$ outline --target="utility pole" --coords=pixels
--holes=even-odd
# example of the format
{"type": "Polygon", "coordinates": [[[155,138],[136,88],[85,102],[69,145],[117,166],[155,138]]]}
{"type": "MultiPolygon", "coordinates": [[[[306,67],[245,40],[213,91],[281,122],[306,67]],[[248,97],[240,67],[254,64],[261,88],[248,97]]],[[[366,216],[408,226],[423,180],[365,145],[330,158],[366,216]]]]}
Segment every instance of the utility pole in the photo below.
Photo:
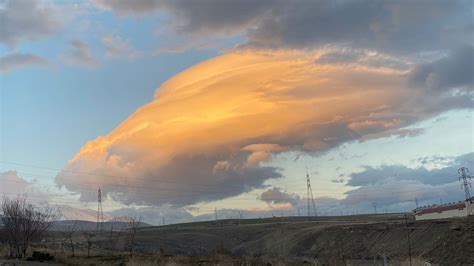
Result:
{"type": "Polygon", "coordinates": [[[102,203],[102,194],[100,186],[98,189],[98,201],[97,218],[97,229],[96,227],[97,232],[102,232],[103,230],[103,223],[104,221],[102,203]]]}
{"type": "Polygon", "coordinates": [[[407,234],[408,249],[409,261],[409,265],[412,266],[411,250],[410,233],[408,225],[407,216],[406,212],[404,215],[404,216],[406,228],[407,234]]]}
{"type": "Polygon", "coordinates": [[[300,216],[300,209],[298,207],[297,211],[297,215],[300,216]]]}
{"type": "Polygon", "coordinates": [[[239,217],[238,224],[240,225],[242,221],[243,217],[243,213],[242,210],[239,209],[238,214],[239,212],[239,217]]]}
{"type": "Polygon", "coordinates": [[[416,196],[415,199],[416,208],[419,208],[418,198],[416,196]]]}
{"type": "Polygon", "coordinates": [[[162,224],[164,227],[165,223],[165,217],[163,215],[162,220],[162,224]]]}
{"type": "Polygon", "coordinates": [[[310,178],[308,172],[306,176],[307,186],[307,213],[309,218],[310,216],[310,196],[311,198],[312,204],[314,212],[314,216],[317,216],[317,212],[315,203],[311,186],[310,182],[310,178]]]}
{"type": "Polygon", "coordinates": [[[461,187],[464,188],[465,194],[465,199],[467,200],[471,198],[470,191],[471,185],[471,181],[472,177],[469,174],[469,169],[466,167],[462,167],[458,169],[458,173],[462,176],[459,177],[459,179],[462,183],[461,187]]]}
{"type": "Polygon", "coordinates": [[[217,222],[218,218],[217,214],[217,210],[215,207],[215,219],[217,222]]]}
{"type": "Polygon", "coordinates": [[[374,211],[375,214],[377,214],[377,204],[375,203],[373,203],[374,211]]]}

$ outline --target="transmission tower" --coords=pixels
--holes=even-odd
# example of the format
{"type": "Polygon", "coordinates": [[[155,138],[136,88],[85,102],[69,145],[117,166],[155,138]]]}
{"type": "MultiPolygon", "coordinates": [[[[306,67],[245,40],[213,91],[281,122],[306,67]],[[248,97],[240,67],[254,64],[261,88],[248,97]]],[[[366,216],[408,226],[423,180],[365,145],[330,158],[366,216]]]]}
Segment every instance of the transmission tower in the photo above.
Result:
{"type": "Polygon", "coordinates": [[[101,189],[99,186],[98,191],[98,201],[97,218],[97,231],[100,232],[98,231],[102,232],[103,230],[103,224],[104,220],[102,204],[102,196],[101,189]]]}
{"type": "Polygon", "coordinates": [[[310,198],[311,196],[312,207],[313,205],[314,216],[317,216],[316,206],[315,203],[311,186],[310,182],[310,178],[308,172],[306,177],[307,183],[307,211],[308,217],[311,216],[310,213],[310,198]]]}
{"type": "Polygon", "coordinates": [[[458,173],[462,176],[459,177],[460,182],[462,179],[462,183],[461,187],[464,188],[465,192],[465,199],[467,200],[471,198],[470,191],[471,185],[471,181],[472,177],[469,175],[469,171],[467,167],[462,167],[458,169],[458,173]]]}

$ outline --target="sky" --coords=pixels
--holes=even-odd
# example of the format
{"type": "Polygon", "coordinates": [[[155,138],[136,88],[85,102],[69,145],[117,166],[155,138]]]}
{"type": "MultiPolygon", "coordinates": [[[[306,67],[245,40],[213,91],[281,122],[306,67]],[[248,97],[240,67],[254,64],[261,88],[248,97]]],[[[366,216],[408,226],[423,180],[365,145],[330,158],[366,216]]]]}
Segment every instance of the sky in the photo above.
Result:
{"type": "Polygon", "coordinates": [[[65,212],[91,213],[97,206],[97,188],[101,188],[104,195],[104,209],[110,216],[142,216],[147,223],[160,224],[165,216],[168,223],[214,219],[216,209],[220,218],[238,217],[241,211],[247,217],[307,214],[306,174],[310,176],[318,215],[334,215],[391,211],[409,211],[420,205],[464,200],[456,169],[463,166],[474,169],[473,106],[474,19],[472,1],[353,1],[209,0],[187,1],[149,0],[145,1],[111,0],[59,1],[35,0],[0,0],[0,193],[9,196],[25,194],[33,201],[62,205],[65,212]]]}

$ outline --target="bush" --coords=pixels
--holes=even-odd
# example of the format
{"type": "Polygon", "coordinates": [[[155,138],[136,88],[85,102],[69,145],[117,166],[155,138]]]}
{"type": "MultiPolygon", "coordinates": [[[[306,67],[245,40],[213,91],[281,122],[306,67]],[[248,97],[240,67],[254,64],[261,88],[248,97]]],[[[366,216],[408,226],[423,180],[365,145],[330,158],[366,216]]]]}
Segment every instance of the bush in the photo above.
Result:
{"type": "Polygon", "coordinates": [[[32,255],[32,256],[27,259],[29,261],[37,261],[41,262],[54,260],[54,256],[53,256],[49,253],[45,253],[37,251],[34,251],[32,255]]]}

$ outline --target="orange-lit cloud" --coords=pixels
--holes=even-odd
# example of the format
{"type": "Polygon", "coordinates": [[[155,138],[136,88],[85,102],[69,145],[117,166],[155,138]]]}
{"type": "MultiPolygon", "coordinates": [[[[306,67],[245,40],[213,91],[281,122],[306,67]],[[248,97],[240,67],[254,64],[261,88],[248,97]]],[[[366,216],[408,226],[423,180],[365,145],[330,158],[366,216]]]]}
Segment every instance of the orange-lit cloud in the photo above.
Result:
{"type": "Polygon", "coordinates": [[[326,150],[348,141],[398,134],[407,134],[406,130],[399,130],[412,123],[433,115],[449,107],[449,103],[440,107],[445,98],[425,90],[408,88],[404,79],[409,70],[366,63],[374,53],[358,53],[358,59],[335,63],[320,60],[328,51],[323,49],[316,51],[296,51],[290,50],[266,51],[244,50],[231,52],[197,65],[177,75],[166,82],[157,90],[154,100],[139,109],[109,134],[89,142],[69,162],[63,171],[57,177],[57,183],[72,191],[80,192],[82,200],[95,200],[97,186],[101,186],[106,193],[115,199],[127,204],[161,204],[168,203],[181,206],[233,196],[260,186],[268,179],[281,177],[278,169],[261,164],[272,159],[272,154],[290,151],[312,152],[326,150]],[[94,174],[82,174],[77,172],[86,172],[94,174]]]}

